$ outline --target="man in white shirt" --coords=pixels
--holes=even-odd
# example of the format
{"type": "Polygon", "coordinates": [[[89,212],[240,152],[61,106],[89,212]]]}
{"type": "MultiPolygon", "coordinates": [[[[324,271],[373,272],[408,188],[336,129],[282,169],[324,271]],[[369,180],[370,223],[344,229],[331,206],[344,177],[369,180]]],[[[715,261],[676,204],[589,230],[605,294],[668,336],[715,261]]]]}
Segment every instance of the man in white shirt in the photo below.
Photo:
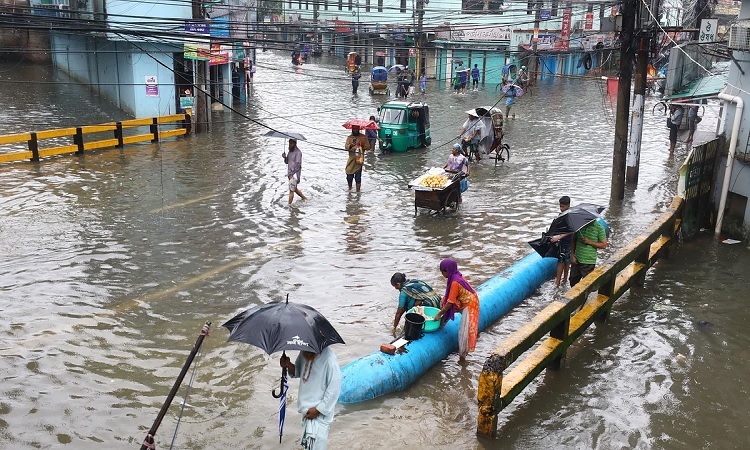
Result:
{"type": "MultiPolygon", "coordinates": [[[[462,147],[462,152],[467,156],[466,147],[469,145],[473,146],[478,150],[478,144],[484,135],[485,127],[483,121],[472,112],[468,112],[468,118],[464,123],[461,131],[462,147]]],[[[476,155],[477,161],[480,159],[479,152],[477,151],[476,155]]]]}

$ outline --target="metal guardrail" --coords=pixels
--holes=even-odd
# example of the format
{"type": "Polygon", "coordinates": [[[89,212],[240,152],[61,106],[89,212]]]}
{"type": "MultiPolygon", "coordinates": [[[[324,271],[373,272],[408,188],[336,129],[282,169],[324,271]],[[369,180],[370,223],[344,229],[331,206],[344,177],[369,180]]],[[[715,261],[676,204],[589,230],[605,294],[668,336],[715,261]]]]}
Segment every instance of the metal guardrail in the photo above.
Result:
{"type": "Polygon", "coordinates": [[[7,162],[15,162],[24,160],[37,161],[41,158],[72,153],[81,155],[87,150],[91,150],[110,147],[120,148],[127,144],[150,141],[155,143],[164,138],[189,134],[191,130],[191,114],[176,114],[149,118],[128,120],[88,126],[74,127],[33,132],[19,133],[0,136],[0,163],[7,162]],[[2,152],[2,147],[7,145],[25,143],[29,150],[2,152]],[[40,148],[40,141],[51,140],[53,144],[59,144],[59,138],[69,138],[69,145],[58,145],[46,148],[40,148]],[[149,132],[144,134],[125,135],[124,131],[149,126],[149,132]],[[112,138],[93,140],[87,140],[89,134],[114,133],[112,138]],[[179,128],[160,131],[159,126],[172,123],[179,123],[179,128]]]}
{"type": "Polygon", "coordinates": [[[477,429],[479,435],[494,436],[497,430],[497,415],[539,374],[548,367],[558,370],[568,348],[596,320],[606,320],[614,302],[635,284],[642,285],[647,271],[660,256],[664,256],[678,235],[683,205],[683,198],[675,197],[668,209],[628,246],[620,250],[567,292],[561,300],[555,300],[541,311],[527,324],[515,332],[498,346],[487,359],[479,378],[477,399],[479,411],[477,429]],[[525,357],[504,374],[520,356],[533,348],[525,357]],[[591,292],[597,292],[591,300],[587,300],[591,292]]]}

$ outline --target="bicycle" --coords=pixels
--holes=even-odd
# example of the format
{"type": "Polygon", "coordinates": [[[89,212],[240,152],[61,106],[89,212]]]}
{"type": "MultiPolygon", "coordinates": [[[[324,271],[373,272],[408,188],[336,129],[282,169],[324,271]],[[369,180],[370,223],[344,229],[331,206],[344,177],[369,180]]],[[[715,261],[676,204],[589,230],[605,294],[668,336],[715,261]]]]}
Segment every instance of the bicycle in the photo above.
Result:
{"type": "Polygon", "coordinates": [[[497,140],[497,143],[493,142],[493,144],[488,152],[488,156],[490,159],[494,159],[496,166],[498,162],[504,162],[510,160],[510,147],[507,143],[502,143],[502,138],[497,140]]]}
{"type": "Polygon", "coordinates": [[[462,147],[461,153],[471,162],[477,161],[480,159],[479,154],[479,142],[468,142],[464,141],[462,147]]]}

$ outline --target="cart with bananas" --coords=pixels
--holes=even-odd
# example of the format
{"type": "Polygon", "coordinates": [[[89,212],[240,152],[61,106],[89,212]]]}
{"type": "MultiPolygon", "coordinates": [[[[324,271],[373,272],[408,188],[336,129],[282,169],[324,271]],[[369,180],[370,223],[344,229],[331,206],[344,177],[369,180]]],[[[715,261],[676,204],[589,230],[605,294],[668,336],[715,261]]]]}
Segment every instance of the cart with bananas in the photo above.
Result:
{"type": "Polygon", "coordinates": [[[409,183],[408,187],[414,190],[415,198],[415,217],[418,213],[418,208],[424,208],[439,212],[453,212],[457,211],[461,203],[461,195],[460,182],[465,176],[464,172],[455,173],[447,172],[440,168],[434,168],[409,183]]]}

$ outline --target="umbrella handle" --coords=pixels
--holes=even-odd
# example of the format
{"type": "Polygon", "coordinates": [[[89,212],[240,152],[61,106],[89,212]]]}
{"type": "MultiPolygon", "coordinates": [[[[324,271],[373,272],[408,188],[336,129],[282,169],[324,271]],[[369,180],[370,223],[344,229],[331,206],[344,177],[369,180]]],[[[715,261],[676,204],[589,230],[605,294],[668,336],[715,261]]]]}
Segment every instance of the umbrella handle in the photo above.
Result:
{"type": "MultiPolygon", "coordinates": [[[[287,375],[287,368],[283,366],[282,371],[282,377],[280,381],[280,384],[279,393],[277,394],[275,389],[272,389],[272,394],[273,398],[279,398],[283,395],[284,391],[284,380],[286,379],[287,375]]],[[[284,351],[282,355],[284,357],[286,356],[285,351],[284,351]]],[[[287,295],[287,304],[288,302],[288,293],[287,295]]]]}
{"type": "Polygon", "coordinates": [[[287,368],[283,368],[282,371],[282,377],[280,382],[280,386],[278,394],[277,394],[275,389],[272,389],[272,397],[277,399],[281,397],[283,395],[284,387],[284,378],[286,378],[287,372],[287,368]]]}

